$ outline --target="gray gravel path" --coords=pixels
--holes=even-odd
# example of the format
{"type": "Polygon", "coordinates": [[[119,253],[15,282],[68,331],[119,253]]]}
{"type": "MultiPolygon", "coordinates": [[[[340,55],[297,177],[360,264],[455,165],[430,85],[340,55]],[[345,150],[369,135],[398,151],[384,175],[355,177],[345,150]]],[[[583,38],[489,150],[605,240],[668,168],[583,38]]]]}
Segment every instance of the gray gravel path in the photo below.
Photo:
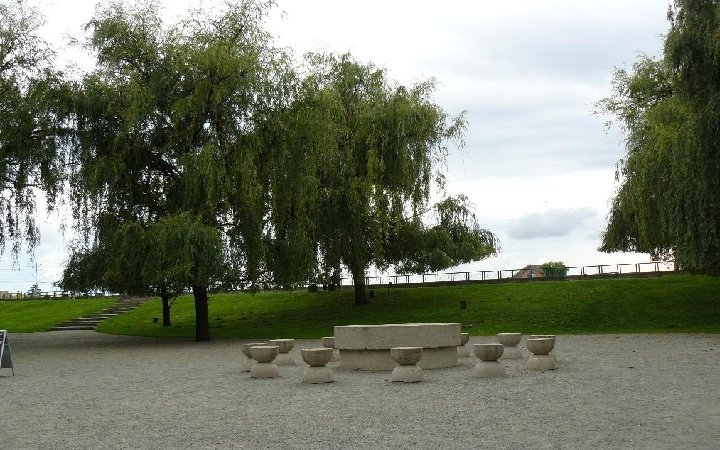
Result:
{"type": "MultiPolygon", "coordinates": [[[[415,384],[389,383],[389,373],[335,372],[336,382],[328,385],[301,385],[302,365],[281,368],[281,379],[256,380],[239,371],[241,357],[237,340],[199,343],[182,340],[163,340],[110,336],[89,331],[11,334],[16,376],[6,369],[0,370],[0,449],[59,448],[463,448],[720,448],[720,336],[699,334],[558,336],[556,346],[559,369],[546,372],[526,372],[521,361],[506,361],[507,378],[478,380],[470,377],[475,358],[463,359],[456,368],[426,371],[426,382],[415,384]]],[[[300,340],[293,354],[301,364],[298,348],[318,347],[319,341],[300,340]]],[[[491,342],[491,338],[473,337],[470,343],[491,342]]]]}

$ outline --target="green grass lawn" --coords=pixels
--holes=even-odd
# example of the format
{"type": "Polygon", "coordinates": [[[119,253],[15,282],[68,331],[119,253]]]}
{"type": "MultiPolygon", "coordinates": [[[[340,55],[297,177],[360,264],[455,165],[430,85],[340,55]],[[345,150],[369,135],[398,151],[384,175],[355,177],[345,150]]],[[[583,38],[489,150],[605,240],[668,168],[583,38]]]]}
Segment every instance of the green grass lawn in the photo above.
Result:
{"type": "Polygon", "coordinates": [[[98,312],[115,303],[115,299],[84,299],[80,300],[68,299],[57,299],[53,300],[28,300],[0,301],[0,329],[5,329],[14,333],[44,331],[64,321],[98,312]]]}
{"type": "MultiPolygon", "coordinates": [[[[655,278],[557,281],[527,283],[481,284],[445,287],[393,288],[376,291],[377,298],[371,305],[353,306],[353,292],[349,289],[333,292],[266,292],[255,294],[211,294],[209,302],[211,334],[213,338],[273,338],[278,337],[317,338],[333,334],[334,325],[418,322],[462,322],[465,331],[475,335],[489,335],[506,331],[516,331],[528,334],[698,332],[720,333],[720,278],[678,275],[655,278]],[[467,309],[460,310],[460,300],[467,301],[467,309]]],[[[194,337],[194,313],[192,296],[179,298],[172,309],[172,327],[163,328],[160,323],[153,323],[153,317],[161,317],[160,300],[149,301],[135,311],[104,321],[97,330],[108,333],[164,337],[194,337]]]]}

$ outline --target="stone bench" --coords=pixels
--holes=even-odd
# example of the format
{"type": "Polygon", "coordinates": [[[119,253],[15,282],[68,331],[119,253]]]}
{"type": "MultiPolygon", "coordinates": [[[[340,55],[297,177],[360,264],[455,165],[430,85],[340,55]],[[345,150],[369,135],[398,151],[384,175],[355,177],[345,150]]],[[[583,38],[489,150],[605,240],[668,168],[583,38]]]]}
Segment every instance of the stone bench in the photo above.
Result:
{"type": "Polygon", "coordinates": [[[424,369],[430,369],[452,367],[457,364],[457,346],[461,344],[461,325],[457,323],[410,323],[406,324],[360,325],[334,326],[335,347],[339,350],[340,361],[339,368],[354,370],[393,370],[396,364],[391,357],[390,349],[394,347],[423,347],[422,358],[417,365],[424,369]]]}

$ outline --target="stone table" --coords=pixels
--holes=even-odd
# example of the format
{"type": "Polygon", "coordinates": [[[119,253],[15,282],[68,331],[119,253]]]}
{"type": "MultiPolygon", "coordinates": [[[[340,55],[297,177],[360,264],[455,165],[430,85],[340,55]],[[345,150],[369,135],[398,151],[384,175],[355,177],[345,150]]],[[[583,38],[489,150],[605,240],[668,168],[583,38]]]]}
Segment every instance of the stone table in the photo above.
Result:
{"type": "Polygon", "coordinates": [[[334,327],[335,345],[339,351],[340,361],[339,366],[344,369],[359,370],[393,370],[395,366],[390,349],[394,347],[422,347],[422,357],[417,365],[424,369],[447,368],[457,365],[457,346],[461,345],[461,323],[407,323],[405,324],[360,325],[338,326],[334,327]]]}

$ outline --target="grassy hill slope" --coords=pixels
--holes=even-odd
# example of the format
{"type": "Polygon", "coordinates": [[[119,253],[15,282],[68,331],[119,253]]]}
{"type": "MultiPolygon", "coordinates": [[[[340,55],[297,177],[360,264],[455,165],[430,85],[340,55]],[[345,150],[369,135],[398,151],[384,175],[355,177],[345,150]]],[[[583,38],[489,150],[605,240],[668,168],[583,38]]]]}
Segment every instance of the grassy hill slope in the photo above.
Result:
{"type": "Polygon", "coordinates": [[[24,300],[4,301],[0,302],[0,329],[5,329],[14,333],[44,331],[64,321],[84,316],[101,311],[115,303],[115,299],[85,299],[81,300],[69,299],[57,299],[53,300],[24,300]]]}
{"type": "MultiPolygon", "coordinates": [[[[210,296],[211,335],[215,338],[275,338],[279,337],[316,338],[333,334],[334,325],[416,322],[462,322],[465,331],[475,335],[489,335],[506,331],[564,334],[601,333],[720,332],[720,278],[678,275],[655,278],[586,280],[520,283],[459,285],[447,287],[395,288],[378,290],[374,302],[364,306],[354,306],[352,290],[313,293],[301,292],[264,292],[256,294],[216,294],[210,296]],[[462,300],[467,301],[467,309],[459,309],[462,300]]],[[[166,337],[192,337],[194,333],[194,312],[192,297],[178,298],[172,310],[172,327],[164,328],[152,319],[161,315],[160,300],[150,301],[134,311],[103,322],[97,330],[108,333],[166,337]]]]}

